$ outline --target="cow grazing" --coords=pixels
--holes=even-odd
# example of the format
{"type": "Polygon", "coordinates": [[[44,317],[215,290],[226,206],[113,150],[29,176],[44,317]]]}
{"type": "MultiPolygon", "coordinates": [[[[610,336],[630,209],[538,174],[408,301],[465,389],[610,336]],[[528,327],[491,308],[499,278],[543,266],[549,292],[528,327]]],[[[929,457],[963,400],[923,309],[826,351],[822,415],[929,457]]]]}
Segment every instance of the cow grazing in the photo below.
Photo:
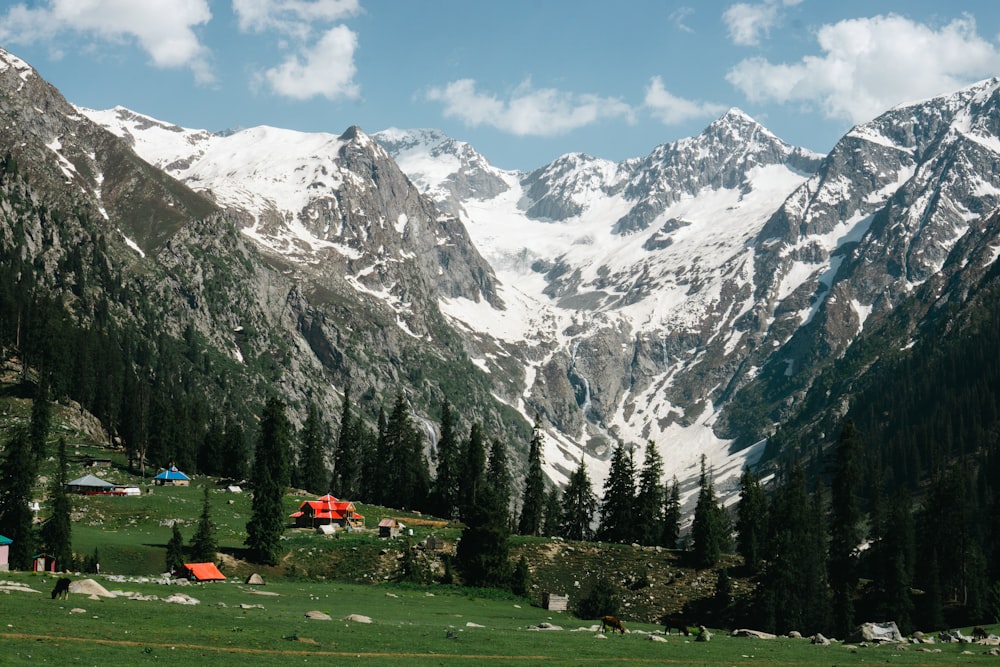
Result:
{"type": "Polygon", "coordinates": [[[672,615],[668,614],[663,616],[660,619],[665,628],[665,632],[668,636],[672,628],[675,628],[685,636],[690,636],[690,625],[687,619],[679,615],[672,615]]]}
{"type": "Polygon", "coordinates": [[[63,599],[68,599],[69,589],[71,581],[69,578],[63,577],[58,579],[54,588],[51,594],[52,599],[60,598],[63,599]]]}
{"type": "Polygon", "coordinates": [[[614,616],[607,615],[602,617],[601,631],[604,632],[609,626],[613,635],[617,629],[623,636],[625,633],[625,629],[621,620],[614,616]]]}
{"type": "Polygon", "coordinates": [[[985,639],[989,636],[984,627],[980,626],[975,626],[972,631],[972,636],[975,641],[980,641],[985,639]]]}

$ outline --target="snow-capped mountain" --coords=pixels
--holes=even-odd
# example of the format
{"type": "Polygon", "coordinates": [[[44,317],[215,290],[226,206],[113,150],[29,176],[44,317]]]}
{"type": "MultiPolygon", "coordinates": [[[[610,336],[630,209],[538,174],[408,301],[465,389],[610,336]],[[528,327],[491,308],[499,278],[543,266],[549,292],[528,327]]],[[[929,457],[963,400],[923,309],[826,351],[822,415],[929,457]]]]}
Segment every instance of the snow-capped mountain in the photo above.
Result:
{"type": "Polygon", "coordinates": [[[536,412],[544,416],[549,435],[545,455],[549,476],[560,482],[583,456],[601,481],[612,443],[656,441],[672,473],[687,478],[705,453],[721,481],[760,450],[742,447],[763,436],[808,389],[813,379],[863,332],[868,320],[888,312],[941,267],[960,238],[1000,204],[1000,180],[992,166],[1000,150],[997,81],[991,80],[950,95],[898,108],[850,131],[825,158],[788,145],[738,109],[730,110],[696,137],[657,146],[650,154],[617,163],[581,154],[568,154],[529,173],[498,170],[468,145],[431,130],[387,130],[368,137],[356,127],[339,136],[258,128],[222,135],[177,128],[123,109],[82,112],[126,140],[146,160],[225,207],[247,214],[244,234],[322,283],[345,283],[356,292],[389,303],[405,333],[430,337],[432,328],[418,312],[434,303],[463,338],[463,352],[497,387],[494,394],[530,421],[536,412]],[[414,289],[390,264],[410,260],[431,289],[414,289]]]}

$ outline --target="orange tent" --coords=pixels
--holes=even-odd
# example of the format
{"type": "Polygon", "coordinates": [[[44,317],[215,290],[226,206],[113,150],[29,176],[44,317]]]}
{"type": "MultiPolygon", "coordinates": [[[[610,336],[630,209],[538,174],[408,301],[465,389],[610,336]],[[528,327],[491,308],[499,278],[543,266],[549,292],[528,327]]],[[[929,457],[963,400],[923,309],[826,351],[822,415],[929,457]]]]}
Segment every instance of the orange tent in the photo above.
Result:
{"type": "Polygon", "coordinates": [[[203,563],[196,563],[184,564],[184,568],[189,572],[189,576],[195,580],[200,581],[214,581],[225,580],[226,578],[216,566],[214,563],[208,562],[203,563]]]}

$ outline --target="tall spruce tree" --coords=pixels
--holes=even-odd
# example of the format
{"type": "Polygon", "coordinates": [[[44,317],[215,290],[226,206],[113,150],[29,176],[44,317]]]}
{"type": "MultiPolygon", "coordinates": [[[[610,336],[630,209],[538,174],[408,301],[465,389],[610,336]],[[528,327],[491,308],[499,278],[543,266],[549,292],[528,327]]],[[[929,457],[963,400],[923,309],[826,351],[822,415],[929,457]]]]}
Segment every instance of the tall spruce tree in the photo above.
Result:
{"type": "Polygon", "coordinates": [[[528,462],[528,467],[525,479],[525,486],[518,526],[518,533],[522,535],[540,535],[542,530],[543,506],[546,500],[545,496],[544,475],[542,468],[542,435],[540,417],[536,416],[529,445],[528,462]]]}
{"type": "Polygon", "coordinates": [[[289,456],[292,438],[292,427],[285,413],[285,405],[278,398],[269,398],[265,405],[261,421],[261,430],[255,454],[251,477],[253,481],[252,517],[247,524],[247,537],[245,543],[249,548],[251,561],[265,565],[276,565],[279,559],[280,539],[284,530],[285,518],[282,501],[289,483],[289,456]]]}
{"type": "Polygon", "coordinates": [[[482,587],[509,588],[512,573],[509,561],[509,532],[506,509],[492,485],[487,483],[479,486],[475,496],[466,508],[464,520],[466,524],[457,548],[456,557],[463,579],[467,585],[482,587]]]}
{"type": "Polygon", "coordinates": [[[329,431],[317,406],[311,403],[308,407],[306,420],[300,433],[300,454],[298,460],[297,486],[314,494],[321,495],[329,491],[329,476],[326,469],[326,450],[330,437],[329,431]]]}
{"type": "Polygon", "coordinates": [[[21,427],[15,430],[5,449],[5,457],[0,469],[0,533],[12,540],[9,552],[9,564],[13,569],[28,570],[35,552],[36,537],[33,527],[33,518],[30,506],[32,491],[37,472],[37,459],[32,451],[27,430],[21,427]]]}
{"type": "Polygon", "coordinates": [[[636,527],[636,539],[641,545],[652,546],[660,545],[663,529],[663,517],[665,488],[662,481],[663,473],[663,461],[654,441],[648,440],[643,465],[640,473],[634,520],[636,527]]]}
{"type": "Polygon", "coordinates": [[[405,508],[420,508],[426,504],[430,484],[428,466],[423,451],[423,438],[413,423],[409,407],[402,393],[399,393],[386,425],[385,439],[382,445],[387,457],[384,461],[386,472],[386,484],[384,490],[386,503],[405,508]]]}
{"type": "Polygon", "coordinates": [[[203,439],[202,445],[198,452],[198,469],[201,473],[214,476],[223,474],[224,469],[225,443],[225,434],[222,422],[217,416],[213,416],[210,420],[203,439]]]}
{"type": "Polygon", "coordinates": [[[539,534],[547,536],[558,536],[560,533],[560,525],[562,508],[561,505],[561,496],[558,488],[553,487],[545,496],[542,526],[539,534]]]}
{"type": "Polygon", "coordinates": [[[749,574],[758,574],[761,568],[763,555],[762,551],[766,533],[767,500],[758,474],[746,469],[741,476],[741,488],[736,529],[737,533],[737,549],[749,574]]]}
{"type": "Polygon", "coordinates": [[[868,551],[874,583],[876,610],[880,618],[892,618],[901,631],[905,633],[912,631],[914,607],[911,593],[916,558],[915,545],[915,531],[910,494],[900,490],[893,495],[877,519],[873,519],[872,546],[868,551]]]}
{"type": "Polygon", "coordinates": [[[222,462],[222,470],[224,474],[236,480],[246,480],[249,475],[248,461],[250,457],[246,440],[242,426],[237,421],[227,421],[225,429],[224,454],[222,462]]]}
{"type": "Polygon", "coordinates": [[[216,537],[216,527],[211,518],[210,488],[206,486],[203,493],[203,505],[196,531],[190,542],[190,555],[193,562],[213,562],[217,559],[218,545],[216,537]]]}
{"type": "Polygon", "coordinates": [[[670,549],[676,549],[680,536],[681,507],[680,502],[680,489],[678,479],[674,476],[670,485],[665,491],[662,534],[660,545],[670,549]]]}
{"type": "Polygon", "coordinates": [[[66,491],[67,473],[66,439],[60,437],[57,443],[57,470],[50,484],[49,494],[50,516],[41,527],[41,541],[46,553],[53,557],[61,569],[68,570],[73,567],[71,503],[66,491]]]}
{"type": "Polygon", "coordinates": [[[461,519],[466,520],[472,508],[472,504],[481,490],[485,479],[486,452],[480,423],[473,423],[470,429],[469,437],[464,441],[461,456],[459,486],[459,508],[461,519]]]}
{"type": "Polygon", "coordinates": [[[330,486],[335,495],[346,499],[358,497],[362,492],[363,457],[365,444],[363,441],[364,427],[360,416],[355,416],[352,411],[350,387],[345,387],[344,396],[334,460],[334,469],[330,486]]]}
{"type": "Polygon", "coordinates": [[[858,492],[860,480],[860,459],[861,445],[860,436],[851,420],[846,420],[841,428],[836,447],[836,461],[832,489],[830,517],[830,539],[828,565],[832,600],[832,620],[834,633],[844,636],[854,628],[854,608],[853,597],[858,584],[857,555],[862,536],[860,526],[861,513],[858,492]]]}
{"type": "Polygon", "coordinates": [[[559,534],[562,538],[577,540],[591,540],[595,537],[591,525],[598,507],[597,498],[593,492],[585,462],[581,459],[579,466],[571,473],[562,495],[562,502],[559,534]]]}
{"type": "Polygon", "coordinates": [[[509,519],[512,488],[512,481],[508,461],[506,447],[500,439],[493,439],[488,456],[485,481],[490,487],[502,512],[505,519],[509,519]]]}
{"type": "Polygon", "coordinates": [[[456,431],[454,417],[450,402],[444,401],[441,410],[440,434],[436,451],[436,468],[431,495],[431,511],[437,515],[449,519],[458,518],[458,502],[460,466],[460,447],[456,431]]]}
{"type": "Polygon", "coordinates": [[[600,521],[597,533],[598,540],[609,542],[628,543],[634,540],[635,501],[635,471],[633,459],[630,449],[619,442],[612,455],[608,477],[605,481],[603,498],[600,507],[600,521]]]}
{"type": "Polygon", "coordinates": [[[706,460],[703,454],[701,461],[701,472],[699,482],[699,493],[692,524],[692,553],[694,565],[699,568],[709,568],[717,564],[728,543],[728,520],[716,497],[712,481],[706,467],[706,460]]]}
{"type": "Polygon", "coordinates": [[[180,571],[184,565],[184,542],[183,537],[180,531],[179,524],[175,522],[172,526],[172,535],[166,546],[165,565],[166,571],[171,573],[180,571]]]}
{"type": "Polygon", "coordinates": [[[32,404],[29,432],[29,438],[32,451],[37,460],[41,460],[45,454],[45,447],[50,427],[52,406],[50,400],[50,389],[48,375],[41,373],[32,404]]]}

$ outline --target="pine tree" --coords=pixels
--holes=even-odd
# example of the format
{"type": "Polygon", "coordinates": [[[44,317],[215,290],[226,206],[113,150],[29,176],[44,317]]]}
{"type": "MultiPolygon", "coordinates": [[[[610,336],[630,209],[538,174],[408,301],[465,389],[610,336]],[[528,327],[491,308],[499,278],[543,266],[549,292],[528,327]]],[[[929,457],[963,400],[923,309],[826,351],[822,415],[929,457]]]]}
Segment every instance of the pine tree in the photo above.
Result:
{"type": "Polygon", "coordinates": [[[73,567],[71,504],[65,489],[67,478],[67,460],[65,439],[60,437],[57,444],[57,470],[49,489],[50,515],[41,528],[41,541],[46,553],[53,557],[58,565],[65,571],[73,567]]]}
{"type": "Polygon", "coordinates": [[[203,497],[203,506],[198,525],[190,543],[190,555],[193,562],[213,562],[217,559],[218,545],[216,538],[216,528],[211,519],[210,494],[209,487],[205,486],[203,497]]]}
{"type": "Polygon", "coordinates": [[[334,469],[331,479],[330,487],[340,498],[356,498],[362,493],[363,456],[365,443],[363,441],[364,430],[361,418],[353,416],[350,398],[350,387],[345,389],[335,456],[334,469]]]}
{"type": "Polygon", "coordinates": [[[485,481],[490,487],[497,499],[497,503],[502,509],[505,518],[509,518],[509,510],[511,499],[511,492],[512,482],[508,464],[506,446],[498,439],[494,439],[491,445],[487,464],[485,481]]]}
{"type": "Polygon", "coordinates": [[[597,499],[593,492],[592,487],[584,461],[581,459],[579,466],[570,476],[562,496],[562,507],[559,534],[562,538],[577,540],[593,540],[594,532],[591,527],[598,504],[597,499]]]}
{"type": "Polygon", "coordinates": [[[481,587],[509,588],[511,573],[509,561],[509,532],[505,510],[500,499],[489,484],[483,484],[478,489],[474,498],[467,508],[464,520],[466,524],[456,551],[457,562],[467,585],[481,587]]]}
{"type": "Polygon", "coordinates": [[[474,423],[470,429],[469,437],[465,440],[461,454],[459,485],[459,511],[462,519],[465,521],[471,509],[471,504],[480,492],[484,482],[485,474],[486,456],[481,427],[478,423],[474,423]]]}
{"type": "Polygon", "coordinates": [[[252,476],[254,490],[252,502],[252,516],[247,525],[247,537],[245,543],[249,548],[251,561],[265,565],[277,565],[280,546],[280,538],[284,530],[285,519],[282,501],[289,482],[289,457],[292,428],[286,416],[284,404],[278,398],[270,398],[265,405],[261,421],[261,432],[255,454],[252,476]]]}
{"type": "Polygon", "coordinates": [[[225,430],[224,453],[222,463],[222,472],[233,479],[238,480],[245,480],[249,477],[248,461],[250,456],[242,426],[238,422],[228,421],[225,430]]]}
{"type": "Polygon", "coordinates": [[[37,470],[37,459],[32,451],[27,431],[23,428],[17,428],[8,443],[5,452],[6,456],[0,468],[0,533],[12,540],[9,552],[9,564],[14,569],[26,570],[30,568],[32,558],[35,552],[35,534],[33,528],[33,518],[29,503],[32,498],[32,492],[37,470]]]}
{"type": "Polygon", "coordinates": [[[659,546],[662,536],[665,487],[662,482],[663,472],[663,460],[654,442],[650,439],[647,443],[644,463],[640,473],[634,520],[636,528],[636,539],[641,545],[652,546],[659,546]]]}
{"type": "Polygon", "coordinates": [[[460,446],[455,429],[454,418],[450,403],[445,400],[441,409],[440,435],[436,452],[436,471],[431,493],[431,511],[437,515],[449,519],[458,517],[459,469],[460,446]]]}
{"type": "Polygon", "coordinates": [[[321,495],[330,490],[328,486],[329,478],[326,470],[325,453],[326,445],[329,440],[329,432],[316,404],[309,404],[307,416],[300,435],[301,446],[298,464],[298,486],[314,494],[321,495]]]}
{"type": "Polygon", "coordinates": [[[174,523],[172,527],[172,538],[167,542],[165,562],[166,571],[171,573],[176,572],[182,569],[184,565],[184,541],[178,524],[174,523]]]}
{"type": "Polygon", "coordinates": [[[549,492],[545,494],[545,501],[542,525],[540,532],[541,535],[550,536],[558,536],[560,533],[560,525],[562,508],[561,505],[561,496],[558,488],[553,487],[549,492]]]}
{"type": "Polygon", "coordinates": [[[679,483],[675,475],[669,488],[665,493],[663,517],[663,529],[660,545],[670,549],[676,549],[680,536],[680,528],[681,512],[679,483]]]}
{"type": "Polygon", "coordinates": [[[701,464],[701,473],[699,483],[700,489],[692,524],[692,555],[695,566],[699,568],[709,568],[717,564],[722,553],[727,548],[728,534],[728,522],[723,509],[719,506],[711,479],[706,468],[706,461],[703,454],[701,464]]]}
{"type": "Polygon", "coordinates": [[[528,462],[528,467],[525,479],[525,486],[518,526],[518,533],[522,535],[539,535],[542,529],[543,507],[545,500],[544,474],[542,468],[542,435],[540,417],[536,415],[529,447],[528,462]]]}
{"type": "Polygon", "coordinates": [[[871,547],[869,551],[876,592],[877,612],[884,618],[892,618],[903,633],[911,631],[914,608],[910,594],[916,560],[912,501],[908,493],[899,490],[891,499],[885,512],[874,522],[871,547]]]}
{"type": "Polygon", "coordinates": [[[604,487],[604,494],[600,508],[600,520],[597,536],[599,540],[609,542],[630,543],[634,538],[635,472],[631,451],[619,442],[612,455],[609,472],[604,487]]]}
{"type": "Polygon", "coordinates": [[[737,533],[737,546],[748,572],[756,575],[761,570],[763,554],[762,550],[766,532],[766,519],[767,501],[758,475],[748,469],[741,474],[741,492],[738,506],[737,533]]]}
{"type": "Polygon", "coordinates": [[[386,504],[408,508],[419,508],[425,504],[429,490],[429,472],[426,459],[423,452],[423,439],[413,424],[409,407],[401,392],[397,396],[393,410],[387,421],[384,439],[380,446],[386,457],[383,461],[386,473],[386,479],[383,491],[386,504]]]}
{"type": "Polygon", "coordinates": [[[198,470],[202,473],[208,475],[223,475],[224,467],[223,461],[225,454],[225,433],[221,420],[217,417],[213,417],[210,421],[201,446],[198,453],[198,470]]]}
{"type": "Polygon", "coordinates": [[[831,530],[829,552],[829,572],[832,600],[833,632],[843,637],[854,628],[854,615],[853,598],[858,581],[857,562],[857,550],[861,541],[860,518],[860,505],[857,492],[860,479],[859,458],[861,448],[860,437],[852,421],[846,420],[842,427],[836,447],[836,466],[832,489],[830,524],[831,530]]]}

